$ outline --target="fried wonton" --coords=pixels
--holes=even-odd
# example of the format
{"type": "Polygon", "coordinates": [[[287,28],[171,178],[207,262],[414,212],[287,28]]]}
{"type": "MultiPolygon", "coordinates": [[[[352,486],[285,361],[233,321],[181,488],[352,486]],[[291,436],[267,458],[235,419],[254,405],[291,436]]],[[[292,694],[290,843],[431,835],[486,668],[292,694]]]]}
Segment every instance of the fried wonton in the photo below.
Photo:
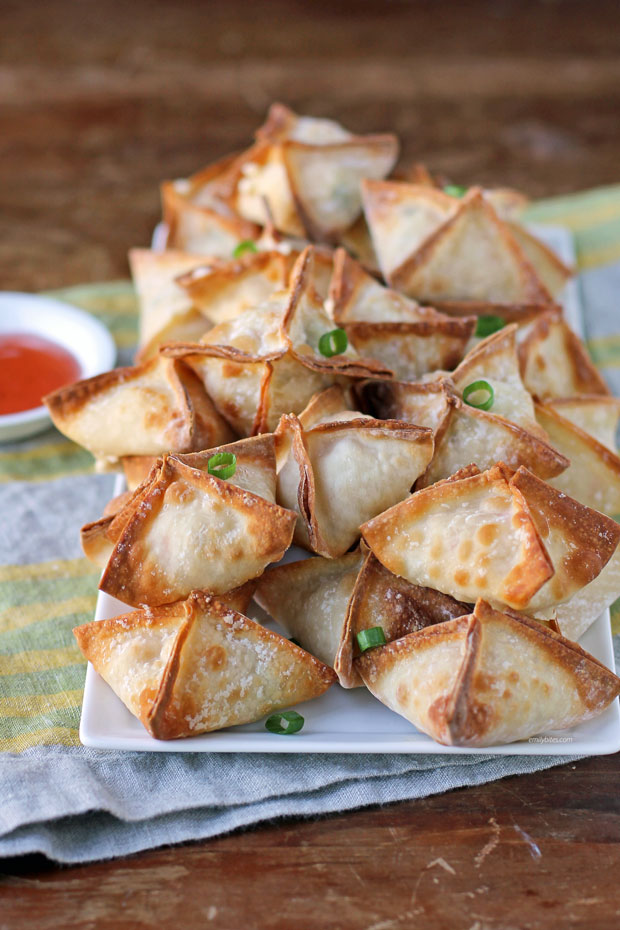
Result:
{"type": "Polygon", "coordinates": [[[259,580],[254,597],[260,606],[310,653],[332,668],[341,644],[344,625],[349,603],[364,557],[358,550],[335,559],[316,557],[277,566],[266,571],[259,580]]]}
{"type": "Polygon", "coordinates": [[[193,300],[178,284],[175,279],[204,262],[204,258],[194,254],[171,249],[164,252],[134,248],[129,251],[129,263],[134,284],[140,304],[140,323],[138,361],[144,361],[156,354],[159,345],[169,340],[196,341],[210,328],[210,323],[202,314],[193,300]]]}
{"type": "Polygon", "coordinates": [[[536,274],[506,225],[497,216],[480,189],[472,188],[462,200],[455,212],[400,265],[390,272],[389,281],[395,287],[416,298],[433,303],[458,300],[464,303],[490,302],[496,304],[537,304],[551,302],[551,297],[536,274]]]}
{"type": "Polygon", "coordinates": [[[356,638],[358,632],[380,625],[387,643],[428,625],[468,613],[470,608],[436,591],[415,586],[390,572],[366,549],[362,553],[356,551],[335,559],[313,558],[272,568],[262,575],[254,599],[306,649],[328,665],[335,668],[342,686],[348,688],[363,684],[353,665],[353,658],[360,653],[356,638]]]}
{"type": "Polygon", "coordinates": [[[533,433],[503,417],[468,405],[457,397],[451,397],[449,412],[435,436],[435,453],[426,473],[417,486],[426,486],[449,476],[474,461],[482,470],[492,467],[497,461],[504,461],[513,471],[523,465],[542,478],[552,478],[568,467],[568,459],[559,451],[533,433]]]}
{"type": "Polygon", "coordinates": [[[296,416],[287,415],[282,417],[276,433],[278,470],[276,499],[284,506],[299,513],[294,539],[298,544],[328,558],[336,558],[345,553],[358,539],[360,525],[407,495],[413,484],[429,463],[433,450],[432,431],[398,421],[383,421],[366,418],[323,423],[305,432],[296,416]]]}
{"type": "Polygon", "coordinates": [[[322,280],[321,252],[309,247],[300,256],[293,270],[288,291],[276,292],[263,306],[244,312],[234,320],[219,325],[209,332],[200,345],[178,344],[164,348],[165,354],[186,359],[202,380],[218,408],[237,432],[243,435],[273,430],[284,413],[301,411],[315,393],[345,378],[390,377],[392,372],[378,362],[361,358],[351,346],[331,357],[324,356],[318,348],[321,337],[334,329],[314,285],[316,277],[322,280]]]}
{"type": "Polygon", "coordinates": [[[193,591],[186,600],[154,609],[140,610],[111,619],[96,621],[77,627],[74,631],[81,652],[155,739],[176,739],[255,721],[268,714],[314,698],[323,693],[336,679],[333,671],[289,641],[201,591],[193,591]]]}
{"type": "MultiPolygon", "coordinates": [[[[296,515],[269,500],[274,468],[266,461],[253,462],[245,468],[239,461],[234,476],[227,481],[205,471],[210,456],[190,457],[189,463],[176,456],[164,456],[142,488],[136,491],[136,505],[132,512],[117,515],[121,530],[100,582],[100,588],[128,604],[156,606],[178,600],[197,587],[219,595],[261,574],[266,565],[281,558],[291,542],[296,515]]],[[[113,523],[107,533],[114,534],[113,523]]]]}
{"type": "Polygon", "coordinates": [[[398,181],[382,181],[364,180],[362,184],[362,195],[365,215],[371,234],[374,247],[384,278],[391,283],[393,275],[458,208],[458,202],[441,191],[425,185],[414,185],[398,181]]]}
{"type": "Polygon", "coordinates": [[[550,616],[556,621],[562,635],[572,640],[578,640],[599,616],[620,597],[620,546],[596,578],[583,588],[576,592],[568,601],[542,613],[536,611],[532,614],[537,618],[550,616]]]}
{"type": "Polygon", "coordinates": [[[608,518],[566,497],[522,467],[513,475],[502,463],[480,474],[458,480],[444,481],[416,493],[361,527],[363,538],[380,561],[391,571],[418,585],[432,587],[468,604],[481,597],[517,610],[543,608],[566,600],[598,575],[613,553],[620,539],[620,527],[608,518]]]}
{"type": "MultiPolygon", "coordinates": [[[[286,288],[291,270],[298,253],[283,254],[279,251],[249,252],[236,259],[229,260],[217,259],[196,265],[186,274],[180,274],[175,286],[187,295],[186,299],[199,309],[214,325],[232,320],[245,310],[258,306],[269,298],[273,292],[286,288]]],[[[197,341],[197,339],[171,337],[177,341],[197,341]]]]}
{"type": "Polygon", "coordinates": [[[546,401],[545,408],[553,410],[592,437],[615,454],[617,450],[616,434],[620,418],[620,398],[596,394],[591,396],[585,395],[574,397],[569,397],[546,401]]]}
{"type": "Polygon", "coordinates": [[[572,397],[583,394],[610,394],[609,389],[593,364],[584,345],[563,319],[560,308],[553,308],[540,316],[532,323],[526,336],[519,346],[519,356],[523,383],[532,396],[542,401],[555,398],[572,397]]]}
{"type": "Polygon", "coordinates": [[[340,421],[364,417],[363,413],[353,408],[352,400],[349,392],[339,385],[334,385],[314,395],[304,409],[298,416],[299,421],[304,430],[308,430],[322,423],[336,421],[340,421]]]}
{"type": "Polygon", "coordinates": [[[574,643],[534,621],[501,613],[479,599],[472,614],[424,629],[384,646],[369,650],[357,659],[355,664],[369,690],[382,702],[440,743],[447,745],[479,747],[513,742],[546,731],[571,727],[602,712],[620,692],[620,680],[605,666],[574,643]]]}
{"type": "Polygon", "coordinates": [[[494,415],[503,417],[520,426],[544,440],[549,439],[536,420],[532,398],[525,388],[521,379],[516,340],[517,325],[514,324],[507,326],[478,343],[450,375],[461,397],[467,386],[479,380],[486,380],[491,384],[494,394],[491,410],[494,415]]]}
{"type": "Polygon", "coordinates": [[[574,274],[573,270],[569,267],[558,257],[556,253],[519,223],[511,221],[508,225],[511,233],[535,271],[545,288],[553,298],[557,299],[567,282],[574,274]]]}
{"type": "Polygon", "coordinates": [[[189,178],[163,182],[161,188],[163,219],[168,231],[167,247],[215,257],[230,258],[239,242],[258,238],[260,227],[236,214],[219,196],[223,178],[231,171],[238,158],[233,155],[221,160],[189,178]]]}
{"type": "Polygon", "coordinates": [[[366,381],[356,389],[356,393],[360,394],[362,399],[362,407],[381,419],[394,419],[401,420],[432,429],[435,434],[442,435],[452,410],[452,399],[455,395],[454,389],[450,381],[444,378],[429,382],[377,381],[366,381]]]}
{"type": "Polygon", "coordinates": [[[183,361],[158,356],[138,366],[116,369],[60,389],[44,398],[53,422],[61,432],[90,451],[98,459],[115,462],[119,457],[130,455],[156,455],[170,450],[182,452],[206,448],[233,439],[230,427],[217,411],[196,375],[183,361]]]}
{"type": "Polygon", "coordinates": [[[437,368],[451,369],[460,361],[475,327],[475,317],[455,319],[423,306],[383,286],[363,270],[361,266],[339,249],[334,255],[334,272],[330,288],[328,303],[335,321],[344,328],[350,341],[361,355],[379,360],[392,370],[397,378],[411,380],[437,368]]]}
{"type": "Polygon", "coordinates": [[[578,426],[561,415],[562,407],[557,408],[545,405],[537,405],[536,414],[541,425],[547,432],[553,445],[569,459],[570,465],[565,471],[550,480],[552,485],[572,497],[593,508],[611,516],[620,515],[620,457],[578,426]]]}

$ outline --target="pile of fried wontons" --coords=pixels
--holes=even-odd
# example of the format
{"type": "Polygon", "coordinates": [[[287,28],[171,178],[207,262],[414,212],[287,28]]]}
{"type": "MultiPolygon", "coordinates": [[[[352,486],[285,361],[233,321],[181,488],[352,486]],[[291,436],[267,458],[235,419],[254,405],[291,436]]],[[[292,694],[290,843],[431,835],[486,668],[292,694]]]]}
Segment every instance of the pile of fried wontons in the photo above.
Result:
{"type": "Polygon", "coordinates": [[[100,588],[136,610],[74,630],[83,654],[154,737],[166,740],[253,721],[320,695],[337,680],[343,688],[367,687],[377,699],[440,743],[476,747],[525,739],[544,730],[570,727],[601,712],[620,693],[620,679],[575,642],[620,592],[620,461],[614,443],[620,410],[556,302],[572,272],[518,221],[525,198],[508,189],[463,188],[441,182],[419,165],[404,179],[389,178],[398,156],[398,140],[391,134],[356,136],[331,120],[302,117],[275,103],[251,147],[184,179],[162,184],[167,250],[132,249],[130,263],[142,310],[138,363],[66,387],[46,398],[55,426],[94,455],[101,468],[123,468],[129,489],[81,531],[84,553],[103,568],[100,588]],[[246,615],[252,598],[295,639],[282,637],[246,615]],[[269,568],[295,543],[313,556],[269,568]]]}

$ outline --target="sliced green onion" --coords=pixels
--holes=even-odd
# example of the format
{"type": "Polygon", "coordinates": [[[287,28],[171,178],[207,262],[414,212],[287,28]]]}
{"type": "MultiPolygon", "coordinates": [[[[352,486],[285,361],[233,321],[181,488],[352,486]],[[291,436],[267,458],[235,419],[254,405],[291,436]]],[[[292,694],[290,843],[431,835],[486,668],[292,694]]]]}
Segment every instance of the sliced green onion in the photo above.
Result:
{"type": "Polygon", "coordinates": [[[463,393],[463,401],[472,407],[483,410],[489,410],[493,406],[494,398],[494,389],[488,381],[482,379],[471,383],[464,388],[463,393]],[[488,395],[482,402],[477,402],[469,399],[475,392],[484,391],[488,395]]]}
{"type": "Polygon", "coordinates": [[[265,722],[265,727],[269,732],[280,735],[291,735],[300,731],[304,725],[304,717],[295,711],[286,711],[270,715],[265,722]]]}
{"type": "Polygon", "coordinates": [[[374,647],[386,644],[385,634],[381,626],[371,628],[360,631],[357,635],[357,640],[359,647],[362,652],[374,647]]]}
{"type": "Polygon", "coordinates": [[[215,454],[208,459],[208,473],[223,480],[227,480],[235,474],[236,466],[236,455],[232,453],[223,452],[215,454]]]}
{"type": "Polygon", "coordinates": [[[465,195],[468,190],[468,186],[450,184],[443,187],[443,191],[448,195],[454,197],[461,197],[465,195]]]}
{"type": "Polygon", "coordinates": [[[233,251],[232,256],[236,259],[247,253],[256,253],[258,250],[254,240],[244,240],[239,242],[233,251]]]}
{"type": "Polygon", "coordinates": [[[345,330],[337,328],[322,335],[319,340],[318,345],[319,352],[326,357],[330,357],[341,354],[346,351],[348,344],[348,339],[345,330]]]}
{"type": "Polygon", "coordinates": [[[478,318],[474,335],[477,337],[484,338],[500,330],[506,325],[506,321],[497,316],[490,315],[488,316],[479,316],[478,318]]]}

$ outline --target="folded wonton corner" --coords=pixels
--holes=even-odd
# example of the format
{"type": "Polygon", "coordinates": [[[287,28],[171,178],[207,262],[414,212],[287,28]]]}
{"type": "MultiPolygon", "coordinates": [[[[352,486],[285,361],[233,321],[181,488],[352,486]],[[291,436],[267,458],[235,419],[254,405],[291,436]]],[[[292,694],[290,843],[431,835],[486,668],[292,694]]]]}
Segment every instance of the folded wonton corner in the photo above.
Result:
{"type": "Polygon", "coordinates": [[[268,714],[317,697],[331,685],[336,677],[332,670],[289,641],[201,591],[193,591],[186,600],[163,607],[141,610],[110,619],[87,623],[73,630],[81,651],[129,709],[155,739],[176,739],[255,721],[268,714]]]}
{"type": "Polygon", "coordinates": [[[472,614],[426,628],[384,646],[369,650],[354,661],[368,689],[382,702],[441,744],[472,747],[484,747],[526,739],[544,731],[568,728],[601,713],[620,692],[620,679],[576,644],[536,622],[497,611],[480,599],[472,614]]]}

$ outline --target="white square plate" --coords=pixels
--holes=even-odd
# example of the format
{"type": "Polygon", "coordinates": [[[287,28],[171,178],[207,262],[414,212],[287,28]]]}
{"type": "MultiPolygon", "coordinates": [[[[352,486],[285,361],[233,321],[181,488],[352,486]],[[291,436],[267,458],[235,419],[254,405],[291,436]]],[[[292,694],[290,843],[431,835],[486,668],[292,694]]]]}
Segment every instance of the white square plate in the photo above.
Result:
{"type": "MultiPolygon", "coordinates": [[[[441,746],[380,703],[364,688],[346,690],[335,684],[321,697],[298,706],[306,721],[301,732],[289,737],[272,734],[265,729],[263,721],[180,740],[160,741],[152,737],[88,663],[80,730],[81,743],[92,748],[164,752],[383,753],[540,755],[589,755],[613,753],[620,749],[620,709],[617,698],[603,714],[574,728],[541,734],[532,740],[480,749],[441,746]]],[[[611,669],[615,668],[609,614],[607,610],[582,637],[581,644],[585,649],[611,669]]],[[[574,262],[573,239],[567,230],[555,227],[536,227],[532,230],[570,264],[574,262]]],[[[583,332],[577,284],[571,280],[562,298],[567,321],[578,332],[583,332]]],[[[107,595],[100,592],[94,619],[110,618],[132,609],[107,595]]],[[[284,632],[266,619],[266,615],[258,607],[249,614],[279,632],[284,632]]],[[[308,556],[303,550],[292,547],[284,558],[286,562],[308,556]]],[[[116,494],[124,490],[124,484],[118,484],[116,494]]]]}

